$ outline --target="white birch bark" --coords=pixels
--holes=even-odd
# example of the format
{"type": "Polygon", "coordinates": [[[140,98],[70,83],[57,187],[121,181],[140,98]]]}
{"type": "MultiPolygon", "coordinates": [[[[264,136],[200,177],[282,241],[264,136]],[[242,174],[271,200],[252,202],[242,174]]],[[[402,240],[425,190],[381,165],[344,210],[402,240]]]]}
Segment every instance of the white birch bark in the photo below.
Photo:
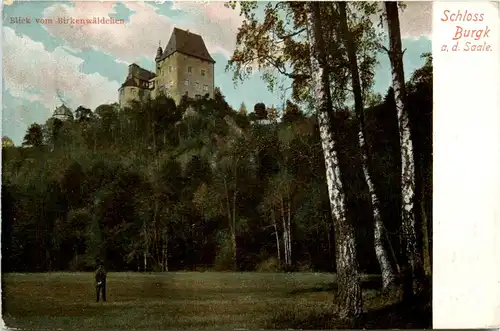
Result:
{"type": "Polygon", "coordinates": [[[164,236],[164,245],[163,249],[164,267],[164,271],[167,272],[169,271],[168,266],[168,234],[166,230],[165,229],[164,236]]]}
{"type": "Polygon", "coordinates": [[[278,229],[274,214],[274,211],[272,211],[272,216],[273,224],[275,232],[276,244],[277,250],[277,254],[278,268],[281,264],[281,258],[280,245],[278,229]]]}
{"type": "Polygon", "coordinates": [[[338,5],[343,39],[347,50],[350,67],[352,85],[355,103],[355,111],[359,122],[358,137],[362,159],[362,168],[368,188],[369,192],[373,215],[374,223],[374,246],[376,255],[381,271],[383,289],[388,289],[395,281],[395,275],[386,249],[382,237],[384,228],[381,217],[380,206],[380,201],[376,193],[375,188],[370,173],[369,166],[371,158],[370,152],[366,143],[365,138],[364,106],[357,62],[355,45],[349,30],[347,21],[346,2],[339,2],[338,5]]]}
{"type": "Polygon", "coordinates": [[[276,240],[277,256],[278,266],[282,265],[281,264],[281,253],[280,246],[279,233],[276,219],[275,214],[274,207],[271,207],[271,217],[272,225],[274,229],[274,232],[276,240]]]}
{"type": "Polygon", "coordinates": [[[413,281],[418,283],[419,274],[423,271],[422,261],[417,244],[417,236],[415,222],[415,212],[414,208],[415,190],[415,172],[413,154],[413,147],[410,130],[409,121],[406,105],[406,95],[403,62],[403,57],[398,10],[398,6],[397,2],[385,2],[385,6],[386,12],[390,44],[389,55],[392,71],[392,81],[399,125],[402,169],[401,185],[402,193],[402,224],[403,248],[405,252],[406,261],[413,277],[413,281]]]}
{"type": "Polygon", "coordinates": [[[348,221],[346,217],[345,197],[340,176],[340,171],[333,132],[330,123],[330,118],[328,112],[331,107],[331,100],[329,94],[329,79],[324,65],[325,57],[321,30],[321,21],[318,4],[314,2],[309,2],[307,16],[308,30],[311,52],[310,56],[311,64],[311,72],[314,95],[314,106],[317,111],[321,142],[325,161],[326,177],[332,216],[334,222],[336,235],[336,259],[337,279],[339,291],[339,318],[344,319],[353,319],[360,315],[363,310],[357,253],[354,228],[348,221]]]}
{"type": "Polygon", "coordinates": [[[144,246],[143,257],[143,264],[144,272],[146,272],[147,268],[147,258],[149,247],[148,236],[147,231],[146,222],[144,222],[143,225],[144,246]]]}
{"type": "Polygon", "coordinates": [[[287,211],[287,223],[288,243],[288,258],[289,264],[291,267],[292,263],[292,243],[291,236],[292,238],[291,231],[291,211],[290,200],[288,197],[287,206],[288,206],[287,211]]]}
{"type": "Polygon", "coordinates": [[[288,250],[289,252],[288,242],[289,244],[288,237],[288,231],[285,218],[284,211],[283,201],[282,197],[280,197],[281,205],[281,214],[283,230],[283,238],[284,250],[285,266],[288,267],[289,265],[289,261],[288,256],[289,258],[288,250]]]}

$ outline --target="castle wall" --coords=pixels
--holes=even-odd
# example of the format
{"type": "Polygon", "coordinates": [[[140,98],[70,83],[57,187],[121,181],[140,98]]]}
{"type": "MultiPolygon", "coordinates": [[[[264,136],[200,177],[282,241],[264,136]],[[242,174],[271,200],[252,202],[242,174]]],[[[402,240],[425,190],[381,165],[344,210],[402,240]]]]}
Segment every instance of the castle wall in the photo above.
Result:
{"type": "Polygon", "coordinates": [[[162,93],[171,97],[178,102],[178,89],[177,83],[178,79],[176,67],[178,66],[177,61],[177,57],[171,56],[167,58],[156,64],[156,70],[155,95],[162,93]]]}
{"type": "Polygon", "coordinates": [[[179,92],[180,96],[184,95],[187,93],[189,97],[194,98],[197,96],[201,97],[208,93],[210,97],[213,97],[214,83],[214,67],[212,63],[192,57],[177,53],[172,56],[178,56],[178,72],[179,92]]]}
{"type": "Polygon", "coordinates": [[[189,97],[194,98],[197,96],[201,97],[208,93],[210,97],[213,97],[214,85],[214,66],[211,62],[205,61],[176,52],[157,65],[157,84],[154,88],[160,90],[164,87],[167,87],[165,92],[173,98],[179,104],[181,97],[187,93],[189,97]]]}
{"type": "MultiPolygon", "coordinates": [[[[178,105],[183,95],[187,95],[191,98],[202,97],[207,94],[212,98],[214,94],[214,64],[210,62],[176,52],[163,60],[156,63],[156,77],[147,82],[140,81],[134,77],[135,83],[143,88],[128,86],[122,87],[119,91],[119,103],[121,107],[124,107],[134,100],[144,102],[151,98],[155,98],[161,93],[171,97],[178,105]],[[148,89],[151,83],[155,86],[152,90],[148,89]]],[[[136,65],[130,65],[128,78],[132,77],[141,69],[136,65]]]]}
{"type": "Polygon", "coordinates": [[[151,85],[152,83],[154,87],[154,88],[150,90],[150,95],[151,99],[155,99],[158,94],[157,92],[158,92],[157,88],[156,87],[157,82],[156,81],[156,77],[154,78],[149,81],[151,85]]]}
{"type": "Polygon", "coordinates": [[[121,88],[119,92],[119,103],[121,107],[125,107],[130,104],[131,101],[135,101],[144,102],[148,100],[151,96],[150,95],[150,91],[146,89],[142,89],[137,87],[130,86],[126,86],[122,88],[121,88]]]}

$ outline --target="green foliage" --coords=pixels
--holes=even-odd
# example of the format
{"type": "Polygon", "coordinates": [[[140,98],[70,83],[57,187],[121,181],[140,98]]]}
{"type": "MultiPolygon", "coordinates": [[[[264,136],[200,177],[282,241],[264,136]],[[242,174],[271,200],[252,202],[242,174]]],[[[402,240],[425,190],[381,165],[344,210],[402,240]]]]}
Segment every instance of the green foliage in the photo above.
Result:
{"type": "Polygon", "coordinates": [[[223,231],[219,231],[216,236],[216,241],[218,246],[218,250],[214,260],[214,269],[218,271],[225,270],[229,270],[233,269],[234,263],[234,258],[233,260],[234,253],[230,236],[229,232],[223,231]]]}
{"type": "MultiPolygon", "coordinates": [[[[2,264],[6,271],[82,270],[93,267],[98,259],[107,261],[111,270],[163,270],[196,269],[196,265],[215,266],[220,269],[233,269],[236,264],[240,270],[273,269],[278,247],[283,260],[283,218],[290,220],[293,267],[334,271],[334,234],[325,180],[324,163],[316,117],[310,115],[301,103],[288,100],[281,119],[269,123],[253,120],[267,118],[267,109],[263,103],[256,104],[253,113],[235,110],[226,102],[219,88],[212,99],[186,100],[179,106],[165,95],[146,103],[136,103],[125,109],[119,109],[114,105],[101,105],[94,110],[78,107],[75,121],[48,120],[43,126],[34,123],[27,130],[23,147],[5,146],[2,150],[2,264]]],[[[367,141],[373,154],[373,180],[382,202],[382,212],[390,221],[387,226],[396,247],[399,206],[399,141],[394,99],[391,90],[384,99],[369,93],[372,49],[371,28],[364,17],[374,11],[373,6],[349,4],[351,24],[357,39],[360,61],[363,65],[366,103],[373,106],[366,109],[367,141]],[[353,11],[361,12],[360,17],[354,17],[353,11]]],[[[362,171],[357,135],[357,122],[347,113],[337,112],[331,119],[339,141],[339,159],[346,193],[348,216],[355,221],[363,270],[378,272],[373,250],[372,224],[369,198],[362,171]]],[[[271,59],[294,65],[291,72],[297,75],[306,73],[308,48],[299,35],[304,34],[304,3],[265,4],[266,21],[258,23],[254,14],[257,3],[239,4],[246,22],[240,35],[240,47],[252,48],[251,32],[263,32],[263,50],[270,51],[274,42],[269,33],[281,34],[285,50],[271,59]]],[[[423,162],[417,164],[420,191],[425,192],[427,217],[431,222],[429,203],[432,173],[432,62],[429,56],[426,65],[414,73],[409,82],[412,129],[414,133],[415,151],[423,162]]],[[[335,84],[343,90],[348,86],[339,73],[345,72],[346,58],[340,45],[331,45],[330,53],[340,55],[330,63],[338,69],[335,84]]],[[[295,78],[298,90],[308,88],[308,79],[295,78]]],[[[325,19],[335,14],[335,5],[326,4],[325,19]]],[[[336,23],[327,21],[325,30],[336,23]]]]}
{"type": "Polygon", "coordinates": [[[280,271],[280,269],[278,261],[276,257],[272,257],[267,259],[266,259],[261,262],[257,265],[256,270],[258,272],[276,272],[280,271]]]}
{"type": "Polygon", "coordinates": [[[39,124],[35,123],[28,128],[28,131],[24,137],[23,144],[23,146],[28,146],[39,147],[43,144],[42,128],[39,124]]]}
{"type": "Polygon", "coordinates": [[[104,260],[105,256],[103,242],[103,231],[98,216],[94,215],[89,223],[87,236],[86,243],[86,249],[87,265],[96,265],[98,260],[104,260]]]}
{"type": "Polygon", "coordinates": [[[414,71],[407,86],[409,92],[417,92],[415,91],[428,88],[432,89],[433,83],[433,76],[432,53],[423,53],[420,57],[425,59],[425,64],[420,68],[414,71]]]}
{"type": "MultiPolygon", "coordinates": [[[[280,1],[267,3],[261,7],[241,2],[243,21],[236,38],[236,48],[225,70],[233,70],[235,84],[248,78],[253,74],[253,68],[258,67],[271,92],[277,87],[283,90],[290,88],[279,81],[283,78],[288,78],[291,83],[293,99],[298,102],[310,102],[313,94],[310,90],[310,47],[307,32],[306,6],[304,2],[287,2],[280,1]],[[263,19],[258,19],[256,13],[264,8],[263,19]]],[[[372,88],[375,68],[378,63],[376,57],[382,37],[373,23],[372,17],[380,11],[378,3],[372,2],[348,2],[348,25],[353,35],[363,93],[368,94],[372,88]]],[[[330,76],[332,99],[335,108],[343,108],[345,102],[353,99],[348,95],[349,63],[345,48],[341,41],[342,35],[337,4],[333,2],[323,2],[321,11],[324,39],[329,41],[326,46],[327,54],[327,66],[330,76]]]]}
{"type": "Polygon", "coordinates": [[[267,118],[267,114],[266,107],[264,103],[256,103],[254,107],[254,112],[257,119],[265,119],[267,118]]]}

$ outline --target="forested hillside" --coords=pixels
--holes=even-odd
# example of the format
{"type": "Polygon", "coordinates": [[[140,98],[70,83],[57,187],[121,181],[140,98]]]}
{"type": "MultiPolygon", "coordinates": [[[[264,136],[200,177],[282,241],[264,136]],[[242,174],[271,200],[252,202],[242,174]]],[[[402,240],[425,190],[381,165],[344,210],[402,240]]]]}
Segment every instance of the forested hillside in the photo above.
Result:
{"type": "MultiPolygon", "coordinates": [[[[86,270],[94,267],[97,260],[104,260],[110,270],[202,270],[207,268],[221,270],[335,270],[335,238],[328,197],[323,157],[316,115],[306,108],[288,101],[281,115],[259,103],[252,112],[231,109],[218,89],[214,99],[184,100],[177,108],[173,101],[165,97],[120,111],[113,105],[101,105],[94,110],[78,107],[74,119],[66,122],[50,119],[42,125],[34,123],[27,131],[23,147],[6,145],[2,149],[2,271],[25,271],[86,270]]],[[[401,201],[401,160],[397,114],[392,89],[380,103],[365,109],[366,141],[372,153],[370,168],[376,190],[379,196],[393,263],[399,259],[399,236],[401,201]]],[[[362,171],[357,119],[351,111],[333,113],[331,121],[337,138],[341,171],[347,202],[347,216],[356,226],[359,262],[362,272],[381,273],[374,250],[373,218],[368,190],[362,171]]],[[[425,209],[422,231],[426,247],[430,247],[432,223],[432,63],[429,57],[426,66],[414,73],[409,82],[409,109],[416,164],[417,208],[425,209]]]]}

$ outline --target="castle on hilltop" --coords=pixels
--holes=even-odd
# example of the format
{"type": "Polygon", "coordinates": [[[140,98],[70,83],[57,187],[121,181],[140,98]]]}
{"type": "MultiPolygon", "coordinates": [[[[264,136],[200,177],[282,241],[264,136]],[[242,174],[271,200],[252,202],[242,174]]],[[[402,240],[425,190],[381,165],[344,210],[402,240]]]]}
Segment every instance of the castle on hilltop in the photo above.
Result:
{"type": "Polygon", "coordinates": [[[119,103],[121,108],[125,107],[132,101],[144,102],[149,99],[153,99],[162,94],[169,96],[178,104],[183,96],[187,96],[191,98],[197,98],[207,95],[213,98],[214,88],[214,60],[209,53],[201,36],[175,27],[169,41],[164,50],[159,45],[155,59],[155,73],[142,68],[135,63],[130,65],[128,75],[119,90],[119,103]]]}

